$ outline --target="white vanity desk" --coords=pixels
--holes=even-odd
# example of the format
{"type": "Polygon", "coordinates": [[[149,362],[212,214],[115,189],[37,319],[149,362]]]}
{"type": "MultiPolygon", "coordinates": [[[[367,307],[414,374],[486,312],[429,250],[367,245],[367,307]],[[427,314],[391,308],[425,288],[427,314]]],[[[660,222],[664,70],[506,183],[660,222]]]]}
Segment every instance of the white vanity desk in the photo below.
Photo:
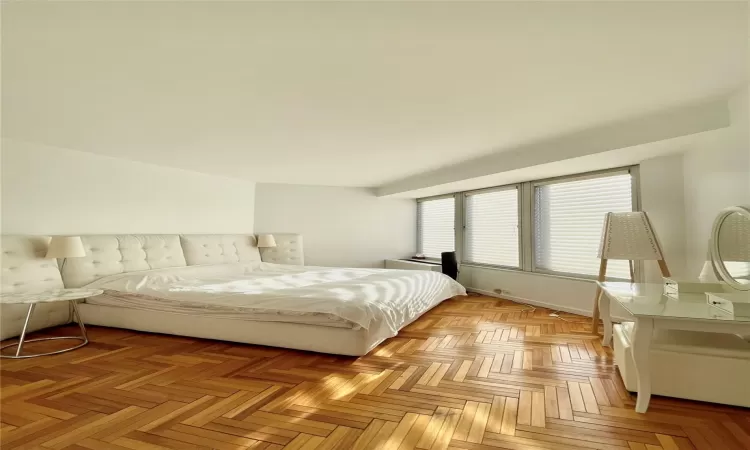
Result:
{"type": "Polygon", "coordinates": [[[604,294],[598,299],[604,326],[604,334],[603,345],[610,346],[612,338],[612,323],[610,313],[610,306],[612,301],[616,302],[634,317],[635,325],[632,341],[633,358],[637,375],[638,396],[635,411],[642,413],[647,411],[651,395],[651,385],[649,356],[653,331],[657,329],[676,329],[681,330],[739,334],[750,334],[750,317],[736,317],[707,303],[705,294],[680,294],[679,300],[662,294],[665,287],[661,284],[634,284],[623,282],[599,282],[604,294]]]}

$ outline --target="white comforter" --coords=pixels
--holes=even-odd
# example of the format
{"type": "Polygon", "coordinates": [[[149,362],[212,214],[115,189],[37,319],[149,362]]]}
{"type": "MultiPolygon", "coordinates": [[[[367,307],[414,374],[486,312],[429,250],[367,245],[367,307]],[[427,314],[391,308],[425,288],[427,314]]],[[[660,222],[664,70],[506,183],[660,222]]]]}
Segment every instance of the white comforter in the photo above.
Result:
{"type": "Polygon", "coordinates": [[[86,286],[130,294],[135,298],[143,300],[141,307],[148,308],[148,302],[158,301],[159,307],[186,308],[198,313],[216,311],[242,314],[325,315],[345,320],[384,337],[396,336],[398,330],[444,300],[454,296],[467,294],[463,286],[443,274],[426,271],[311,267],[259,263],[182,267],[125,273],[102,278],[86,286]]]}

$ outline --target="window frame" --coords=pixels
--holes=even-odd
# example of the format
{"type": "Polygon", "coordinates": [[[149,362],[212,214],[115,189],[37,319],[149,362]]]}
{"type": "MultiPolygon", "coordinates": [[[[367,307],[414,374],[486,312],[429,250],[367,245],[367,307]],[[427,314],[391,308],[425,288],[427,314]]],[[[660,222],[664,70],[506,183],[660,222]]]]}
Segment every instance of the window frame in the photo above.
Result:
{"type": "MultiPolygon", "coordinates": [[[[422,235],[420,227],[420,212],[419,203],[428,201],[437,200],[448,198],[454,198],[454,248],[458,255],[458,240],[459,232],[457,224],[459,213],[459,204],[457,201],[458,193],[451,193],[449,194],[443,194],[427,197],[417,199],[416,224],[417,253],[422,253],[423,249],[422,242],[422,235]]],[[[427,257],[426,256],[425,261],[441,261],[441,258],[427,257]]]]}
{"type": "Polygon", "coordinates": [[[460,261],[462,265],[481,267],[498,268],[517,271],[522,271],[524,266],[523,238],[521,238],[523,230],[523,211],[521,193],[522,183],[504,185],[461,192],[462,205],[461,203],[460,217],[462,234],[461,239],[462,244],[461,249],[462,249],[460,261]],[[516,189],[517,195],[518,223],[518,258],[519,262],[518,266],[511,266],[483,263],[475,262],[467,260],[465,250],[468,246],[467,237],[466,203],[469,196],[492,192],[502,191],[516,189]]]}
{"type": "MultiPolygon", "coordinates": [[[[530,272],[534,273],[589,280],[597,280],[598,276],[594,275],[548,270],[536,266],[536,257],[535,253],[536,245],[535,237],[536,233],[535,223],[533,219],[534,212],[536,211],[536,199],[535,190],[537,186],[542,186],[552,184],[608,177],[617,175],[628,174],[631,176],[631,201],[632,211],[640,211],[640,196],[637,166],[628,166],[623,168],[608,169],[560,177],[556,177],[530,182],[530,201],[531,211],[529,233],[531,257],[530,264],[530,272]]],[[[642,272],[642,261],[634,261],[634,280],[640,280],[642,272]]],[[[614,281],[630,281],[626,279],[610,278],[614,281]]]]}
{"type": "MultiPolygon", "coordinates": [[[[536,207],[535,187],[540,185],[592,178],[597,178],[627,173],[631,174],[632,211],[641,211],[640,172],[637,164],[573,174],[499,185],[483,188],[438,195],[416,199],[417,204],[424,201],[453,197],[455,202],[454,247],[461,265],[484,268],[588,281],[596,280],[597,276],[593,275],[552,271],[537,268],[535,262],[534,212],[536,207]],[[517,189],[518,196],[519,232],[518,242],[519,252],[519,266],[517,267],[478,263],[465,260],[466,237],[466,197],[480,193],[513,189],[517,189]]],[[[644,279],[643,261],[634,261],[634,279],[638,283],[644,279]]],[[[417,208],[417,252],[421,252],[422,241],[419,226],[419,208],[417,208]]],[[[439,258],[425,258],[429,261],[439,261],[439,258]]]]}

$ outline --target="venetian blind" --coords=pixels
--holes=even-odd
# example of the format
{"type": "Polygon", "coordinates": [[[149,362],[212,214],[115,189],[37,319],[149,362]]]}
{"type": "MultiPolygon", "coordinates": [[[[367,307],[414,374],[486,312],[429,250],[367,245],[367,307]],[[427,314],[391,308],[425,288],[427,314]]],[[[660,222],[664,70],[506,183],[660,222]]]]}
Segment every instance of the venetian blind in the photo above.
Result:
{"type": "Polygon", "coordinates": [[[429,258],[440,258],[442,252],[455,251],[455,199],[452,197],[447,197],[430,200],[425,200],[418,202],[418,229],[419,251],[429,258]]]}
{"type": "Polygon", "coordinates": [[[519,267],[519,241],[518,189],[514,188],[466,195],[465,220],[465,237],[466,247],[464,260],[468,262],[511,267],[519,267]]]}
{"type": "MultiPolygon", "coordinates": [[[[592,276],[598,275],[600,261],[597,257],[605,213],[610,212],[629,212],[633,210],[631,176],[628,172],[598,177],[544,184],[535,186],[534,230],[534,258],[536,268],[546,271],[592,276]]],[[[620,260],[608,261],[607,274],[608,278],[630,279],[629,262],[620,260]]]]}

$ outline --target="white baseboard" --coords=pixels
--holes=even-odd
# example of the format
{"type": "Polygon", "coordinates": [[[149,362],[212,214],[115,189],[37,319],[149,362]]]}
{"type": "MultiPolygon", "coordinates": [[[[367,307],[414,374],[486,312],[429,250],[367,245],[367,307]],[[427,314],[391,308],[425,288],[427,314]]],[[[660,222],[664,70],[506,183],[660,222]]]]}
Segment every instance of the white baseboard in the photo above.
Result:
{"type": "MultiPolygon", "coordinates": [[[[540,301],[513,296],[500,294],[491,291],[487,291],[468,287],[465,289],[469,292],[472,292],[488,296],[510,300],[518,303],[541,307],[556,311],[561,311],[588,317],[592,317],[592,311],[579,308],[568,307],[540,301]]],[[[612,319],[619,322],[628,320],[628,319],[615,316],[613,316],[612,319]]]]}

